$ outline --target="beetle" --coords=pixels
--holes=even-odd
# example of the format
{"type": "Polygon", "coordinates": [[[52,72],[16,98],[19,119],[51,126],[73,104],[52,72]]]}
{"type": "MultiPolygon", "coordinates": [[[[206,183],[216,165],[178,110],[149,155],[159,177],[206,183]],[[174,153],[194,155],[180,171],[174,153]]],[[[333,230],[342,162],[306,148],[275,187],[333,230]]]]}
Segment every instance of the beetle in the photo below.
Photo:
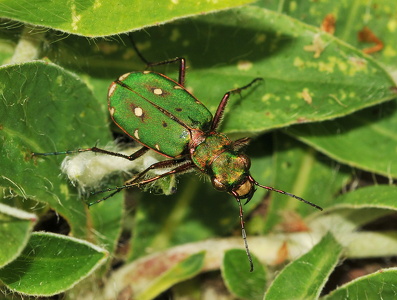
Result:
{"type": "Polygon", "coordinates": [[[232,94],[240,93],[262,79],[257,77],[244,86],[226,92],[222,98],[214,115],[195,97],[185,87],[185,80],[186,64],[185,59],[180,57],[156,63],[150,63],[143,57],[133,43],[134,48],[141,59],[149,66],[155,66],[173,63],[179,63],[179,74],[178,82],[158,72],[150,71],[132,72],[122,75],[110,84],[108,91],[108,107],[110,115],[115,124],[126,134],[143,146],[131,156],[95,147],[73,151],[46,153],[33,153],[33,155],[66,154],[90,151],[124,158],[132,161],[143,155],[151,149],[169,159],[154,163],[146,169],[124,183],[124,185],[98,192],[113,191],[109,195],[88,205],[92,205],[105,200],[126,188],[139,187],[173,174],[178,174],[196,170],[209,176],[212,184],[216,190],[226,192],[233,196],[239,205],[239,214],[243,240],[250,265],[250,271],[253,272],[253,264],[247,241],[241,200],[246,199],[245,204],[249,202],[258,187],[290,196],[321,210],[322,208],[293,194],[271,187],[259,184],[250,174],[250,159],[244,152],[244,148],[250,143],[250,138],[243,138],[233,141],[224,134],[218,131],[225,108],[232,94]],[[156,169],[169,169],[164,173],[147,178],[147,173],[156,169]]]}

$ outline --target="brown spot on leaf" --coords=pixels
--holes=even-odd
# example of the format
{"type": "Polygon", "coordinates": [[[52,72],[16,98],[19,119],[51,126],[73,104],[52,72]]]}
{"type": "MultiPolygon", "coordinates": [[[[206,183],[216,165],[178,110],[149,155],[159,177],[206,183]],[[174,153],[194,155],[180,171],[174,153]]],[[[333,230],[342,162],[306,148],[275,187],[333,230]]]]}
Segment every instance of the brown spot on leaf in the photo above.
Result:
{"type": "Polygon", "coordinates": [[[367,43],[375,43],[375,45],[371,47],[366,48],[362,50],[364,53],[369,54],[380,51],[383,49],[384,45],[382,41],[366,26],[362,29],[362,30],[358,32],[358,39],[360,42],[367,43]]]}
{"type": "Polygon", "coordinates": [[[333,35],[335,31],[336,18],[335,17],[332,13],[328,14],[327,14],[323,20],[320,28],[324,31],[333,35]]]}

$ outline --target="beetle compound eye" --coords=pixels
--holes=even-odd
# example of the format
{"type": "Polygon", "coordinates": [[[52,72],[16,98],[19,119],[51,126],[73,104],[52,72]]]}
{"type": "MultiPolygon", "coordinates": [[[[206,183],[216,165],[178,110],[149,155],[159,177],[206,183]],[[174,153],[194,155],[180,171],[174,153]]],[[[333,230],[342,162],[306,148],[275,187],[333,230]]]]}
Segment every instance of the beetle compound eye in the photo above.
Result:
{"type": "Polygon", "coordinates": [[[227,187],[216,178],[215,177],[211,179],[213,185],[215,189],[219,190],[220,191],[226,191],[227,189],[227,187]]]}
{"type": "Polygon", "coordinates": [[[245,169],[248,170],[249,170],[251,166],[251,162],[250,158],[246,155],[244,154],[242,154],[238,157],[240,157],[240,159],[245,166],[245,169]]]}

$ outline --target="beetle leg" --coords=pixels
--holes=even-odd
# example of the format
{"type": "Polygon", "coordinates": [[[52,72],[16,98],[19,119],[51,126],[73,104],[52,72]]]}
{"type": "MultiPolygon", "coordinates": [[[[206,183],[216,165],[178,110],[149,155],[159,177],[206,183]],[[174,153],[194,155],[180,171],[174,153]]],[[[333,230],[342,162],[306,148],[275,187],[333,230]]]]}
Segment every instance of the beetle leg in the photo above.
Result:
{"type": "Polygon", "coordinates": [[[88,149],[88,151],[110,155],[127,159],[128,160],[132,161],[140,157],[145,154],[148,150],[151,150],[147,147],[143,146],[142,148],[130,155],[126,155],[119,153],[106,150],[95,147],[88,149]]]}
{"type": "Polygon", "coordinates": [[[178,63],[179,61],[179,72],[178,83],[184,86],[185,78],[185,70],[186,72],[185,59],[182,57],[178,57],[171,59],[159,62],[149,62],[142,54],[137,47],[131,35],[129,35],[129,38],[131,42],[132,46],[139,57],[146,65],[148,69],[150,67],[156,66],[174,63],[178,63]]]}
{"type": "Polygon", "coordinates": [[[242,87],[231,90],[225,93],[225,94],[220,102],[220,103],[214,116],[211,127],[210,131],[216,131],[216,130],[220,124],[220,122],[223,116],[224,111],[229,99],[231,94],[234,94],[239,93],[243,90],[248,88],[253,85],[256,81],[263,80],[262,78],[256,78],[253,80],[248,84],[242,87]]]}
{"type": "Polygon", "coordinates": [[[60,155],[66,155],[79,153],[86,152],[91,152],[100,153],[113,156],[124,158],[128,160],[132,161],[138,158],[146,153],[150,149],[144,146],[142,148],[130,155],[126,155],[121,153],[114,152],[99,148],[95,146],[91,148],[72,150],[71,150],[59,152],[37,153],[32,153],[32,156],[39,156],[60,155]]]}
{"type": "Polygon", "coordinates": [[[145,180],[141,180],[147,172],[151,170],[164,168],[168,168],[177,164],[181,162],[177,160],[167,160],[155,163],[140,173],[134,178],[128,181],[124,185],[124,187],[139,186],[144,185],[157,180],[164,177],[174,174],[185,172],[194,167],[194,163],[192,161],[188,161],[182,164],[167,172],[145,180]]]}
{"type": "Polygon", "coordinates": [[[154,169],[165,168],[169,167],[178,163],[178,160],[170,160],[166,161],[162,161],[154,164],[149,167],[140,173],[134,178],[128,181],[122,186],[106,189],[92,194],[96,194],[109,191],[114,191],[105,197],[93,202],[89,203],[89,207],[95,204],[106,200],[126,188],[130,188],[131,187],[144,185],[170,175],[184,172],[188,171],[194,167],[193,162],[189,161],[185,162],[185,163],[178,166],[170,171],[151,178],[145,180],[139,181],[147,172],[154,169]]]}
{"type": "Polygon", "coordinates": [[[167,64],[175,63],[179,62],[179,72],[178,83],[183,86],[184,86],[185,80],[185,73],[186,69],[185,60],[183,57],[177,57],[172,59],[159,62],[151,63],[148,64],[148,67],[157,66],[167,64]]]}

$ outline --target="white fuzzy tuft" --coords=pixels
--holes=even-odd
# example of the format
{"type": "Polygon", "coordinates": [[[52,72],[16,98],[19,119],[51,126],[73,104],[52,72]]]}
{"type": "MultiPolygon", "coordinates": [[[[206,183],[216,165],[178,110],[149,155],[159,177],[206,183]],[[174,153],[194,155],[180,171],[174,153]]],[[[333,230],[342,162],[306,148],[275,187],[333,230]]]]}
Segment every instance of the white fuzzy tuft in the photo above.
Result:
{"type": "MultiPolygon", "coordinates": [[[[82,152],[71,156],[67,156],[63,161],[61,165],[61,171],[68,176],[69,180],[76,186],[79,188],[80,192],[84,193],[88,190],[94,190],[100,186],[105,178],[112,174],[119,173],[123,173],[131,176],[144,170],[154,163],[164,160],[165,157],[151,150],[150,150],[142,156],[132,161],[122,158],[101,153],[87,152],[82,152]]],[[[139,150],[142,147],[131,147],[120,150],[120,147],[112,143],[103,148],[103,149],[114,152],[130,155],[139,150]]],[[[150,175],[158,175],[169,171],[171,169],[159,169],[151,171],[150,175]]]]}

